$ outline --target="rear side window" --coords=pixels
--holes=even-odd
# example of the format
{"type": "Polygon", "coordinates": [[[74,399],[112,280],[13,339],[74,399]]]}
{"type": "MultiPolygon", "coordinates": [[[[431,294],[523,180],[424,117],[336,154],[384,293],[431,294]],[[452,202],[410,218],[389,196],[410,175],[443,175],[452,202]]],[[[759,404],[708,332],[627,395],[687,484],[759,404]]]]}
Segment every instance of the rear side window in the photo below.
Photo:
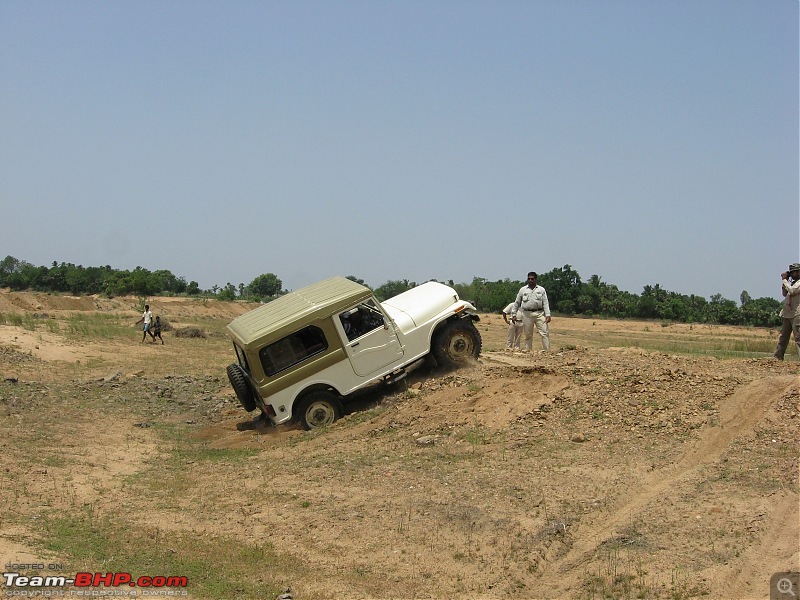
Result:
{"type": "Polygon", "coordinates": [[[325,351],[328,346],[323,331],[315,326],[309,326],[265,347],[258,352],[265,373],[270,377],[310,357],[325,351]]]}

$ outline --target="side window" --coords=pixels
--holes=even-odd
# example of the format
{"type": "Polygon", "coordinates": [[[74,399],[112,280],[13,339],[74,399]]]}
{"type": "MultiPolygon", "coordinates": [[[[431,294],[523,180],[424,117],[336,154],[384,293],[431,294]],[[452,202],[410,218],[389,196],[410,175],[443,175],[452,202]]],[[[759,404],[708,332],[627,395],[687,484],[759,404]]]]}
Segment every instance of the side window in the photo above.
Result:
{"type": "Polygon", "coordinates": [[[351,341],[385,325],[383,314],[375,305],[374,301],[370,299],[344,312],[339,315],[344,330],[349,341],[351,341]]]}
{"type": "Polygon", "coordinates": [[[322,330],[314,326],[309,326],[263,348],[259,352],[260,359],[265,372],[269,376],[274,375],[285,369],[301,362],[307,358],[320,353],[327,349],[328,345],[322,330]]]}

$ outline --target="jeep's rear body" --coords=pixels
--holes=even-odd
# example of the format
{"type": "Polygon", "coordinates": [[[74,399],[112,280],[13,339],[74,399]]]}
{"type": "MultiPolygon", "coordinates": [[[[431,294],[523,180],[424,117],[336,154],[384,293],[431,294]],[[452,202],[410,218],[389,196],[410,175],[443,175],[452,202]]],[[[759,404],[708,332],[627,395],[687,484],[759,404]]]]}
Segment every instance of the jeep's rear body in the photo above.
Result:
{"type": "Polygon", "coordinates": [[[449,320],[468,316],[477,321],[473,305],[461,300],[452,288],[436,282],[428,282],[379,304],[368,288],[343,277],[335,277],[286,294],[233,320],[227,328],[232,339],[239,363],[252,389],[256,404],[274,425],[292,419],[295,404],[303,395],[316,390],[330,390],[342,398],[379,380],[392,380],[404,375],[404,368],[429,353],[434,330],[449,320]],[[354,328],[351,323],[358,316],[360,329],[354,328]]]}

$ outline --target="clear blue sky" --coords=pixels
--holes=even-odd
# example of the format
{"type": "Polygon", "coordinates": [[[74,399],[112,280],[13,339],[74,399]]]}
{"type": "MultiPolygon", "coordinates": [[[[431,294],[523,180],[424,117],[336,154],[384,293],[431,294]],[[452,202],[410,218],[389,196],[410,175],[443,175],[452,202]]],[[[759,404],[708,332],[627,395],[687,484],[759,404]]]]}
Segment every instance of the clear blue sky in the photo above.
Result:
{"type": "Polygon", "coordinates": [[[206,287],[250,282],[258,274],[273,272],[291,289],[335,274],[356,276],[376,287],[390,279],[471,281],[473,277],[523,279],[528,270],[544,272],[569,263],[585,280],[594,274],[637,295],[647,283],[688,294],[779,298],[779,273],[800,257],[798,122],[798,2],[794,0],[635,0],[171,1],[1,1],[0,15],[0,252],[39,265],[61,262],[126,269],[166,269],[206,287]]]}

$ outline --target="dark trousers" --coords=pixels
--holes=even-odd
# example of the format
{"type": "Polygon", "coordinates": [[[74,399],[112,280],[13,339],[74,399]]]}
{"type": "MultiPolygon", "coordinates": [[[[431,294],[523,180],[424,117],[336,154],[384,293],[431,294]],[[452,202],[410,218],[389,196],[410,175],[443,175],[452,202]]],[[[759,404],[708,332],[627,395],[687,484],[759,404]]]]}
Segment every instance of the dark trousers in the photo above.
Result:
{"type": "Polygon", "coordinates": [[[793,334],[798,353],[798,357],[800,357],[800,316],[792,318],[783,318],[778,343],[774,355],[778,359],[783,360],[785,352],[788,346],[791,334],[793,334]]]}

